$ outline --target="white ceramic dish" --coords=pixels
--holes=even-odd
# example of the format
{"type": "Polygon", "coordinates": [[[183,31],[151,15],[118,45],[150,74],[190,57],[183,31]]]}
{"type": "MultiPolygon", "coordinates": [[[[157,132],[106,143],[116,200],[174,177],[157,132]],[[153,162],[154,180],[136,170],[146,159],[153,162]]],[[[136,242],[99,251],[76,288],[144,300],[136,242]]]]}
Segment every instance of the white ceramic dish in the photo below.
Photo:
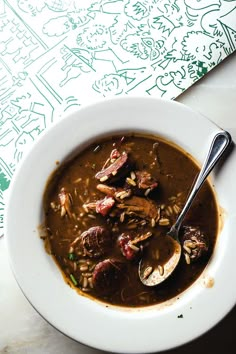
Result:
{"type": "Polygon", "coordinates": [[[149,98],[119,98],[102,102],[85,108],[62,119],[43,135],[34,145],[21,164],[11,185],[6,217],[6,235],[10,260],[17,281],[23,292],[30,302],[43,317],[59,330],[74,339],[87,345],[103,350],[122,353],[142,353],[157,352],[178,346],[196,338],[208,330],[224,317],[236,303],[236,269],[234,265],[236,244],[235,232],[236,228],[235,206],[236,190],[235,180],[236,168],[235,150],[233,150],[224,163],[222,170],[216,169],[212,176],[219,204],[224,216],[224,221],[212,259],[204,272],[196,282],[177,299],[159,305],[141,309],[126,309],[110,306],[106,307],[103,303],[81,296],[64,282],[61,273],[51,257],[46,254],[42,241],[37,234],[37,226],[42,222],[42,196],[47,178],[55,168],[55,163],[58,159],[61,163],[74,149],[82,146],[98,136],[115,132],[123,133],[132,131],[156,134],[175,142],[191,154],[201,163],[204,158],[214,132],[221,130],[210,121],[182,105],[175,102],[149,98]]]}

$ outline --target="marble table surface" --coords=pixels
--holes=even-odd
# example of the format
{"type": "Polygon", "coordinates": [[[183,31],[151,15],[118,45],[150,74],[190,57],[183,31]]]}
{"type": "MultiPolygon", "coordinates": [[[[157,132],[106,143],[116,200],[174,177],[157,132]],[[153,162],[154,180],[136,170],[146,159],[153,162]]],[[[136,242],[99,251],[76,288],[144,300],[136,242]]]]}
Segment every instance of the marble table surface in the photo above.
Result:
{"type": "MultiPolygon", "coordinates": [[[[61,334],[42,318],[27,301],[18,286],[13,276],[8,261],[8,257],[4,237],[0,241],[0,349],[0,353],[39,354],[43,353],[50,354],[73,354],[77,353],[84,354],[102,354],[102,352],[97,350],[85,347],[61,334]]],[[[235,142],[236,139],[236,52],[227,59],[205,77],[184,93],[177,100],[191,107],[200,112],[231,133],[235,142]]],[[[198,353],[231,354],[235,353],[236,343],[236,338],[234,329],[236,328],[236,306],[223,320],[206,334],[192,342],[180,347],[166,352],[170,354],[193,354],[198,353]]]]}

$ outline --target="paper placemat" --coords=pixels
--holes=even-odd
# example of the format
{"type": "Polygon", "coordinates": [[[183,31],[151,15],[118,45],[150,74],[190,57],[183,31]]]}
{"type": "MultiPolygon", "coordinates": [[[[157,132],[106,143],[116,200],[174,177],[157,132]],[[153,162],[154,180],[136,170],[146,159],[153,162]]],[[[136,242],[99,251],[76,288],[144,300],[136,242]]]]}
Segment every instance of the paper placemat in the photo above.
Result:
{"type": "Polygon", "coordinates": [[[236,0],[86,0],[82,1],[60,0],[0,0],[0,236],[3,232],[4,214],[8,188],[15,170],[23,155],[32,145],[39,135],[61,117],[85,104],[97,101],[109,96],[126,95],[149,95],[171,99],[175,98],[208,72],[236,49],[236,0]]]}

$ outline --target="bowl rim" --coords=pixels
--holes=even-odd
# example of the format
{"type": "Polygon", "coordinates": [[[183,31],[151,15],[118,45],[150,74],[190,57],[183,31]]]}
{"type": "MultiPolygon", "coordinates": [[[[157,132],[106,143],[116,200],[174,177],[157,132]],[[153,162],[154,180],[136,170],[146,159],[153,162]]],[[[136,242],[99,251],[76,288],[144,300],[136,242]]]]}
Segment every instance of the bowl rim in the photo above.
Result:
{"type": "MultiPolygon", "coordinates": [[[[221,243],[217,246],[224,250],[217,253],[217,261],[212,260],[198,280],[186,291],[182,293],[180,299],[166,303],[162,306],[155,305],[147,308],[129,310],[115,306],[108,306],[85,297],[80,297],[65,284],[53,260],[49,259],[48,255],[43,256],[41,246],[40,255],[56,289],[62,291],[64,297],[58,295],[57,299],[58,303],[53,304],[54,288],[41,276],[46,274],[41,272],[39,266],[34,270],[27,268],[27,261],[32,260],[32,256],[24,258],[17,254],[22,241],[25,247],[30,240],[24,234],[20,242],[13,235],[20,226],[32,236],[33,231],[29,232],[30,223],[20,220],[23,214],[19,209],[21,201],[15,194],[22,195],[22,188],[26,177],[34,176],[39,167],[31,168],[35,156],[39,157],[44,152],[48,171],[52,170],[56,160],[52,161],[56,153],[47,149],[56,149],[48,143],[57,137],[61,139],[60,143],[65,144],[65,150],[71,147],[70,151],[64,152],[63,160],[75,149],[74,142],[78,133],[72,132],[72,128],[80,126],[83,134],[93,139],[97,133],[107,129],[107,133],[119,130],[119,123],[127,124],[129,131],[134,126],[138,126],[138,130],[152,131],[148,119],[143,122],[134,119],[136,117],[129,116],[131,121],[127,122],[124,117],[120,116],[115,110],[135,111],[138,116],[147,112],[163,126],[159,128],[163,133],[168,124],[160,117],[155,118],[152,109],[165,112],[168,122],[175,125],[167,129],[164,138],[170,138],[174,135],[181,137],[181,129],[178,124],[185,122],[185,134],[195,128],[194,135],[190,140],[194,140],[194,148],[190,153],[196,152],[196,137],[204,141],[221,128],[203,116],[184,105],[177,102],[154,98],[135,97],[123,97],[108,99],[83,107],[59,120],[38,139],[30,150],[24,157],[13,177],[9,190],[9,197],[6,209],[6,218],[5,229],[8,253],[13,273],[21,289],[31,304],[47,321],[64,334],[86,345],[106,351],[133,353],[155,352],[170,349],[191,341],[209,330],[227,314],[236,303],[236,292],[233,287],[233,282],[230,286],[225,280],[220,266],[235,276],[235,272],[230,265],[230,260],[233,260],[232,250],[221,243]],[[75,322],[71,325],[67,314],[58,314],[59,305],[65,311],[72,311],[74,307],[62,303],[66,296],[79,307],[73,310],[77,316],[82,316],[87,326],[89,321],[93,329],[93,336],[88,335],[84,329],[78,335],[75,322]],[[113,112],[116,119],[108,128],[101,127],[95,117],[99,112],[103,114],[113,112]],[[226,297],[216,313],[213,298],[220,301],[219,290],[223,286],[228,289],[226,297]],[[47,297],[40,299],[37,293],[37,283],[41,285],[48,285],[47,297]],[[210,273],[216,280],[215,285],[210,289],[203,288],[203,282],[207,283],[210,273]],[[72,135],[71,142],[66,135],[60,136],[66,126],[72,135]],[[159,335],[150,327],[159,326],[164,324],[164,329],[159,330],[159,335]],[[145,335],[147,342],[143,340],[142,336],[137,336],[145,325],[145,335]],[[91,130],[90,120],[85,120],[93,113],[92,126],[96,128],[96,132],[91,130]],[[229,258],[226,266],[222,260],[227,254],[229,258]],[[205,314],[200,316],[198,308],[204,308],[205,314]],[[122,343],[116,338],[116,333],[121,333],[122,343]],[[51,304],[50,312],[47,306],[47,298],[51,304]],[[204,131],[198,128],[199,123],[204,126],[204,131]],[[100,329],[96,326],[98,322],[103,324],[100,329]],[[79,123],[80,119],[84,119],[83,127],[79,123]],[[188,326],[191,320],[196,326],[188,326]],[[168,327],[172,328],[171,336],[168,331],[168,327]],[[184,312],[184,318],[178,317],[184,312]],[[28,280],[23,272],[27,272],[28,280]],[[192,120],[188,126],[188,119],[192,120]],[[68,121],[72,127],[68,128],[68,121]],[[103,330],[107,332],[105,337],[103,330]]],[[[229,157],[230,169],[228,160],[222,175],[218,176],[225,189],[228,185],[223,179],[236,172],[235,149],[229,157]]],[[[230,213],[226,214],[227,224],[223,229],[224,241],[228,241],[228,232],[235,226],[230,213]]],[[[27,211],[27,216],[40,219],[40,206],[35,208],[38,214],[36,218],[32,210],[27,211]]],[[[202,161],[205,151],[197,151],[197,160],[202,161]]],[[[186,145],[178,139],[173,141],[186,150],[186,145]]],[[[101,117],[102,121],[108,124],[108,117],[101,117]]],[[[236,196],[236,188],[232,186],[232,193],[236,196]]],[[[35,196],[39,202],[39,192],[34,192],[35,196]]],[[[32,196],[26,196],[26,201],[29,199],[33,204],[32,196]]],[[[42,241],[37,239],[37,248],[42,241]]],[[[87,140],[83,138],[78,146],[87,140]]],[[[59,146],[62,154],[64,146],[59,146]]],[[[217,176],[213,179],[217,186],[217,176]]],[[[32,181],[28,185],[32,188],[32,181]]],[[[31,240],[30,246],[34,247],[31,240]]],[[[47,174],[43,184],[45,185],[47,174]]]]}

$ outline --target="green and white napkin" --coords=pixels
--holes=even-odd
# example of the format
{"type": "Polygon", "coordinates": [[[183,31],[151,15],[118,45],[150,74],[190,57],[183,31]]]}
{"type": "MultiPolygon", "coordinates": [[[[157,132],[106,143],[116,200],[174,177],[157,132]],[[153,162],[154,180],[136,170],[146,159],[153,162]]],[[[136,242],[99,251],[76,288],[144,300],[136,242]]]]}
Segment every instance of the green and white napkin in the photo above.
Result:
{"type": "Polygon", "coordinates": [[[3,228],[3,216],[9,184],[16,168],[23,155],[32,145],[38,136],[62,116],[86,104],[117,95],[136,95],[153,96],[174,99],[223,60],[236,49],[236,0],[86,0],[82,1],[70,0],[59,1],[51,0],[0,0],[0,235],[3,228]]]}

